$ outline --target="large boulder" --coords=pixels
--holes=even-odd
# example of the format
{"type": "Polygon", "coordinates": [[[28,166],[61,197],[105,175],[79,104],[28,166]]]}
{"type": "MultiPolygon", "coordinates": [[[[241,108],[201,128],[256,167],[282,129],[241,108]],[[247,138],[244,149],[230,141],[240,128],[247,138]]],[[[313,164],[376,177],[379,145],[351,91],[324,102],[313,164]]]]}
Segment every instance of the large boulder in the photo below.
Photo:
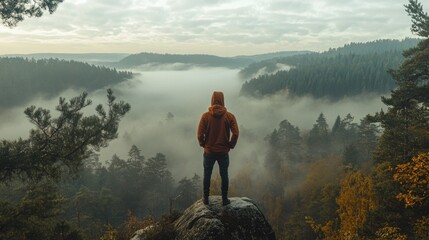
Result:
{"type": "Polygon", "coordinates": [[[220,196],[210,196],[210,205],[204,205],[201,199],[194,203],[194,204],[184,211],[183,215],[174,222],[174,226],[177,235],[176,239],[193,240],[275,240],[275,235],[271,227],[258,207],[251,199],[244,197],[240,198],[236,197],[230,198],[231,204],[222,207],[222,200],[220,196]]]}

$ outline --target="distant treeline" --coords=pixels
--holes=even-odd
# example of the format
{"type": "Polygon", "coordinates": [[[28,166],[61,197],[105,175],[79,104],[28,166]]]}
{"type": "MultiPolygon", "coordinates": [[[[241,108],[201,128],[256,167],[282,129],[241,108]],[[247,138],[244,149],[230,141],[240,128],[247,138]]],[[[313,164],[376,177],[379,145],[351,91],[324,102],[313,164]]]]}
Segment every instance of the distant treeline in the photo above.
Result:
{"type": "Polygon", "coordinates": [[[111,64],[113,66],[120,68],[130,68],[142,66],[147,66],[152,67],[158,65],[178,64],[183,64],[191,66],[208,67],[242,68],[248,66],[248,65],[257,61],[265,60],[277,57],[283,57],[296,55],[306,53],[309,51],[282,51],[280,52],[270,53],[255,55],[244,55],[233,57],[221,57],[213,55],[201,54],[173,54],[143,53],[133,54],[126,57],[117,63],[111,64]]]}
{"type": "Polygon", "coordinates": [[[220,57],[212,55],[194,54],[185,55],[179,54],[169,54],[147,53],[139,53],[137,54],[133,54],[123,59],[117,63],[117,67],[128,68],[135,67],[148,64],[172,64],[177,63],[195,65],[205,67],[223,67],[238,68],[246,66],[252,62],[252,60],[243,58],[237,59],[225,57],[220,57]]]}
{"type": "Polygon", "coordinates": [[[54,58],[52,59],[73,60],[83,62],[93,63],[110,62],[115,62],[119,61],[125,57],[126,57],[130,54],[124,53],[33,53],[29,54],[9,54],[0,56],[1,57],[19,57],[26,58],[43,59],[47,59],[54,58]]]}
{"type": "Polygon", "coordinates": [[[61,92],[69,88],[83,89],[87,91],[92,91],[113,84],[123,81],[132,77],[132,73],[104,67],[96,66],[80,62],[55,59],[31,59],[14,57],[12,58],[0,58],[0,107],[7,107],[16,106],[26,103],[36,96],[40,95],[48,97],[55,96],[61,92]]]}
{"type": "Polygon", "coordinates": [[[262,61],[271,59],[276,58],[286,57],[291,56],[303,54],[314,53],[310,51],[280,51],[278,52],[266,53],[262,54],[250,55],[241,55],[233,57],[234,58],[248,58],[253,60],[254,61],[262,61]]]}
{"type": "Polygon", "coordinates": [[[293,96],[299,96],[308,95],[319,98],[324,97],[332,99],[339,99],[345,96],[350,96],[365,93],[385,93],[394,88],[395,84],[392,78],[387,72],[390,69],[397,68],[403,60],[402,52],[406,49],[417,46],[418,39],[406,39],[401,41],[397,40],[378,40],[373,42],[363,43],[352,43],[337,49],[331,49],[322,53],[316,53],[273,59],[249,65],[247,68],[243,69],[240,73],[242,77],[248,77],[256,74],[262,71],[268,73],[275,72],[279,65],[288,65],[292,67],[290,70],[281,70],[273,74],[268,74],[260,75],[244,83],[241,90],[242,95],[255,96],[262,96],[272,94],[284,90],[293,96]]]}

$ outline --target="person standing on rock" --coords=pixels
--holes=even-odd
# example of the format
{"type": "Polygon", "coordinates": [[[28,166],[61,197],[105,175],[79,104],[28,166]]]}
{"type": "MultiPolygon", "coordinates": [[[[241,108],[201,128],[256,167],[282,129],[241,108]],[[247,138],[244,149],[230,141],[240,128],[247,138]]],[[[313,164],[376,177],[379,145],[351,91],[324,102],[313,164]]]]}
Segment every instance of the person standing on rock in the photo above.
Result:
{"type": "Polygon", "coordinates": [[[203,201],[205,205],[209,204],[210,183],[213,166],[217,160],[222,183],[221,185],[222,197],[223,206],[228,205],[231,201],[227,198],[229,182],[228,174],[229,158],[229,151],[234,148],[237,142],[239,134],[239,130],[235,116],[226,110],[224,103],[224,96],[222,92],[214,91],[211,100],[211,107],[208,108],[208,112],[203,113],[199,123],[197,135],[200,146],[204,148],[203,161],[204,170],[203,187],[203,201]]]}

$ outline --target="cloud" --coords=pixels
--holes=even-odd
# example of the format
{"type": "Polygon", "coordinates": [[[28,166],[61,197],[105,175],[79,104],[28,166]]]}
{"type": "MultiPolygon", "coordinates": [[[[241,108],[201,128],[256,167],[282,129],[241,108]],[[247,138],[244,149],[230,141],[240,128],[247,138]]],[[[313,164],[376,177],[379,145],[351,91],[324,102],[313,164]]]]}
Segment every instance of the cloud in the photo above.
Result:
{"type": "MultiPolygon", "coordinates": [[[[315,1],[279,0],[254,1],[234,0],[230,1],[222,0],[187,0],[175,1],[169,0],[151,1],[123,0],[125,1],[85,0],[73,1],[69,0],[61,4],[53,15],[46,14],[40,19],[27,19],[14,29],[0,29],[1,44],[13,44],[14,40],[20,38],[21,42],[57,43],[69,46],[74,43],[93,45],[101,43],[128,44],[134,52],[142,51],[135,46],[146,46],[162,48],[178,42],[178,49],[186,44],[201,46],[205,44],[212,47],[215,42],[219,46],[231,44],[244,47],[239,51],[246,51],[250,46],[264,48],[300,49],[325,50],[330,47],[336,47],[352,41],[369,41],[381,38],[401,38],[412,35],[409,30],[410,21],[404,10],[402,3],[384,0],[378,1],[365,0],[357,1],[323,0],[315,1]],[[297,41],[298,36],[302,41],[297,41]]],[[[220,55],[226,54],[221,49],[217,49],[220,55]]],[[[209,46],[207,50],[213,51],[209,46]]]]}
{"type": "MultiPolygon", "coordinates": [[[[236,149],[231,151],[231,176],[235,175],[251,158],[257,168],[262,168],[267,150],[264,137],[275,129],[281,121],[287,119],[294,125],[299,127],[302,133],[309,130],[315,122],[320,112],[324,113],[331,128],[337,115],[346,116],[349,112],[354,116],[356,122],[368,114],[377,111],[383,106],[379,96],[360,96],[333,103],[322,99],[314,99],[307,97],[290,99],[283,95],[277,95],[262,99],[255,99],[240,97],[238,93],[242,82],[238,77],[236,70],[218,68],[210,69],[195,68],[188,71],[176,71],[144,72],[130,83],[115,87],[118,99],[131,103],[132,110],[121,122],[119,138],[112,143],[109,148],[103,149],[102,160],[108,160],[115,152],[125,158],[128,150],[134,144],[141,148],[146,157],[154,156],[158,151],[167,155],[169,167],[177,179],[202,173],[202,149],[198,146],[196,138],[196,129],[201,115],[209,107],[212,92],[216,90],[224,91],[225,97],[225,102],[227,109],[235,114],[241,131],[240,138],[236,149]],[[173,121],[166,121],[168,112],[173,113],[174,117],[173,121]]],[[[101,102],[101,98],[93,102],[101,102]]],[[[105,95],[101,90],[100,95],[105,95]]]]}
{"type": "MultiPolygon", "coordinates": [[[[122,158],[126,158],[129,150],[133,144],[138,146],[146,158],[152,157],[159,152],[163,153],[167,156],[168,166],[177,181],[185,176],[192,177],[194,173],[202,175],[202,150],[197,143],[196,130],[201,114],[206,111],[209,106],[212,92],[216,90],[223,91],[225,95],[225,102],[227,109],[235,114],[240,128],[240,137],[236,148],[231,151],[231,162],[230,169],[231,177],[235,176],[244,166],[251,164],[253,169],[263,169],[267,149],[264,137],[271,133],[281,121],[286,119],[294,125],[299,127],[302,133],[309,130],[315,122],[319,114],[323,112],[331,128],[337,115],[343,117],[350,112],[355,118],[356,123],[367,114],[376,112],[383,106],[379,96],[360,96],[333,103],[319,99],[314,99],[307,97],[292,99],[280,94],[262,99],[255,99],[238,96],[242,81],[238,76],[238,70],[218,68],[194,68],[187,71],[148,71],[136,76],[133,80],[122,83],[113,87],[115,95],[118,100],[122,100],[131,104],[131,110],[120,122],[118,139],[113,140],[107,148],[102,149],[100,158],[103,162],[111,160],[113,154],[117,154],[122,158]],[[174,116],[173,121],[167,121],[166,116],[170,111],[174,116]]],[[[29,129],[33,128],[23,113],[24,106],[4,111],[0,116],[0,131],[4,139],[28,138],[29,129]]],[[[58,103],[58,98],[52,99],[37,98],[31,102],[36,106],[51,109],[53,116],[57,116],[54,108],[58,103]]],[[[106,90],[99,90],[88,95],[94,103],[86,109],[90,113],[94,113],[95,106],[100,103],[105,103],[106,90]]],[[[81,92],[73,90],[69,90],[58,94],[69,99],[81,92]]]]}

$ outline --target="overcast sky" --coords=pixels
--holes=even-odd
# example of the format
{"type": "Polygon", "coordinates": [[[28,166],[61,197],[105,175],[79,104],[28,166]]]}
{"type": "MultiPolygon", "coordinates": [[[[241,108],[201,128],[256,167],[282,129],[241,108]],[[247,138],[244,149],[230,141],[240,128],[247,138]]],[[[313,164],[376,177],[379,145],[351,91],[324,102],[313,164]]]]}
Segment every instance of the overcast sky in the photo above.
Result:
{"type": "Polygon", "coordinates": [[[411,22],[404,9],[405,0],[155,0],[65,0],[52,15],[46,14],[40,18],[28,18],[12,29],[0,25],[0,54],[50,52],[76,53],[87,52],[116,52],[129,53],[146,52],[169,53],[201,53],[228,56],[290,50],[303,50],[324,51],[331,47],[338,47],[351,42],[362,42],[388,38],[393,39],[400,39],[413,36],[409,31],[411,22]]]}

